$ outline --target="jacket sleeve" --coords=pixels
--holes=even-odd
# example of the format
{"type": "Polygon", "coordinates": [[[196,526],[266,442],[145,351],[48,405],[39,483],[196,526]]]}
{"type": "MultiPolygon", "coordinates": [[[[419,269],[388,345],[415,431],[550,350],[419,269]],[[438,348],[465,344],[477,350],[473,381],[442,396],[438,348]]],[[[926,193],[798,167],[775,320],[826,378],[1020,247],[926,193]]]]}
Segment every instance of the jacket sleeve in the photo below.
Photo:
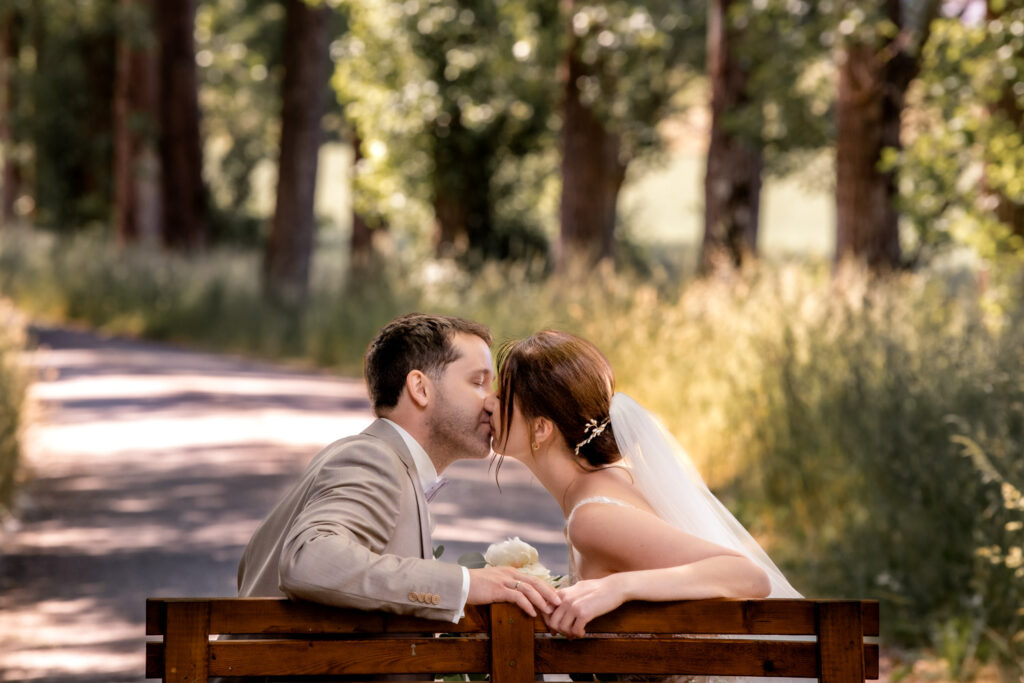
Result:
{"type": "Polygon", "coordinates": [[[404,482],[408,482],[408,474],[398,457],[384,445],[367,439],[346,443],[327,455],[307,494],[306,502],[286,532],[279,568],[282,592],[290,597],[344,607],[384,611],[450,621],[461,612],[462,569],[456,565],[415,557],[404,557],[383,552],[398,522],[404,482]]]}

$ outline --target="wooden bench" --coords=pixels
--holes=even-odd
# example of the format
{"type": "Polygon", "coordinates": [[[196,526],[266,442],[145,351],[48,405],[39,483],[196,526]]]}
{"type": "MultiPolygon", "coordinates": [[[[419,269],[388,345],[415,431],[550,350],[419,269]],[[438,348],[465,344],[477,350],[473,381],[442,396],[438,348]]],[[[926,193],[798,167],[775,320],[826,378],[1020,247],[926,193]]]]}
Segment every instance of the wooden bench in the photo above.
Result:
{"type": "Polygon", "coordinates": [[[170,682],[205,682],[210,677],[315,677],[319,680],[377,674],[416,674],[420,680],[433,680],[435,674],[489,673],[492,683],[532,683],[539,674],[591,673],[674,674],[818,678],[824,683],[855,683],[878,678],[879,646],[871,641],[879,632],[879,609],[876,601],[788,600],[708,600],[665,603],[630,603],[589,623],[587,637],[575,640],[549,634],[542,619],[532,619],[514,605],[469,606],[458,624],[268,598],[147,599],[147,636],[163,636],[147,643],[146,676],[170,682]],[[771,635],[808,636],[803,639],[770,639],[771,635]],[[210,639],[219,634],[232,634],[233,640],[210,639]],[[713,634],[730,634],[728,638],[702,637],[713,634]]]}

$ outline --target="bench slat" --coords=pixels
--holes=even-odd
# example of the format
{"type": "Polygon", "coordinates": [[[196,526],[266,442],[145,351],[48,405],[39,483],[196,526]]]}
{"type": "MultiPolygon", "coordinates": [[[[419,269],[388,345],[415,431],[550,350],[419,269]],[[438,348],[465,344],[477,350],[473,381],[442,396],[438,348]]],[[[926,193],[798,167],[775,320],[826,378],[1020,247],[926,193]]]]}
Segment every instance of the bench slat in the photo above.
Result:
{"type": "MultiPolygon", "coordinates": [[[[587,627],[588,633],[606,633],[629,632],[704,634],[710,633],[766,635],[813,635],[817,633],[815,602],[806,600],[768,599],[755,601],[724,599],[667,603],[629,602],[613,612],[594,619],[587,627]]],[[[877,601],[860,601],[864,636],[877,636],[879,632],[879,614],[877,601]]],[[[538,631],[547,631],[542,619],[538,620],[538,631]]]]}
{"type": "Polygon", "coordinates": [[[817,675],[821,683],[862,683],[865,679],[861,611],[858,602],[843,602],[821,603],[817,605],[820,653],[819,671],[817,675]]]}
{"type": "Polygon", "coordinates": [[[166,671],[173,673],[167,680],[171,683],[197,682],[205,683],[209,674],[207,668],[207,648],[209,629],[209,605],[197,602],[169,606],[167,613],[167,641],[164,653],[166,671]]]}
{"type": "Polygon", "coordinates": [[[485,639],[451,638],[409,638],[382,640],[242,640],[210,642],[209,672],[211,676],[257,676],[369,674],[479,673],[490,671],[489,641],[485,639]]]}
{"type": "Polygon", "coordinates": [[[535,678],[534,648],[535,644],[534,619],[525,614],[518,606],[506,603],[492,605],[492,625],[490,642],[491,648],[491,683],[533,683],[535,678]]]}
{"type": "Polygon", "coordinates": [[[152,598],[147,600],[146,635],[164,635],[166,631],[166,615],[168,606],[186,603],[208,604],[210,608],[210,633],[219,635],[324,633],[329,634],[362,633],[429,633],[433,632],[470,633],[487,632],[490,626],[489,612],[477,606],[466,605],[464,618],[457,624],[406,616],[334,607],[314,603],[274,598],[210,598],[197,600],[183,599],[152,598]]]}
{"type": "MultiPolygon", "coordinates": [[[[149,641],[146,645],[146,679],[161,679],[164,668],[164,660],[163,656],[164,648],[163,643],[149,641]]],[[[877,680],[879,676],[879,646],[875,644],[866,644],[864,648],[865,670],[865,678],[869,680],[877,680]]],[[[548,653],[539,652],[537,657],[546,656],[546,660],[536,659],[536,673],[565,673],[557,670],[567,668],[560,664],[551,664],[551,661],[561,662],[557,653],[551,653],[555,648],[550,648],[548,653]]],[[[545,646],[540,646],[539,650],[543,651],[545,646]]]]}
{"type": "MultiPolygon", "coordinates": [[[[631,602],[625,604],[613,613],[599,617],[588,625],[588,633],[611,633],[629,631],[656,633],[694,633],[812,635],[816,633],[815,604],[829,601],[774,599],[752,601],[723,599],[670,603],[631,602]],[[703,628],[692,628],[699,623],[703,628]]],[[[476,606],[466,605],[466,616],[457,624],[372,612],[367,612],[275,598],[213,598],[202,601],[211,605],[211,634],[239,634],[258,633],[275,634],[317,632],[324,633],[348,633],[371,632],[402,633],[446,632],[461,633],[485,632],[490,630],[489,612],[476,606]]],[[[147,600],[146,635],[164,635],[167,604],[190,601],[184,599],[152,598],[147,600]]],[[[879,636],[879,607],[877,601],[860,601],[864,636],[879,636]]],[[[535,631],[543,632],[548,630],[541,618],[535,621],[535,631]]]]}
{"type": "Polygon", "coordinates": [[[535,643],[536,670],[541,673],[560,673],[583,672],[601,674],[713,674],[723,676],[760,676],[817,677],[816,644],[812,642],[756,641],[652,638],[627,641],[615,640],[584,639],[571,641],[562,639],[540,640],[535,643]]]}

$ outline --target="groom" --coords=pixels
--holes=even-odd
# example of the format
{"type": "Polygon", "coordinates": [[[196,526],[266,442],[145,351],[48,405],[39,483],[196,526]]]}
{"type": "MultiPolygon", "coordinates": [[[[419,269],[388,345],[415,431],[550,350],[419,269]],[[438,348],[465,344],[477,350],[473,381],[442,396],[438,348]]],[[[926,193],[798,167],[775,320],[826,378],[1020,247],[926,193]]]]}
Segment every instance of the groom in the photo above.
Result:
{"type": "Polygon", "coordinates": [[[531,615],[550,612],[560,599],[546,583],[509,567],[468,568],[433,560],[426,492],[449,464],[461,458],[484,458],[490,453],[491,417],[497,402],[491,390],[493,374],[489,331],[482,325],[455,317],[407,314],[386,325],[369,346],[365,359],[365,377],[377,420],[360,434],[332,443],[315,456],[300,478],[257,529],[245,550],[238,571],[239,597],[283,596],[345,607],[392,612],[458,622],[466,604],[514,602],[531,615]]]}

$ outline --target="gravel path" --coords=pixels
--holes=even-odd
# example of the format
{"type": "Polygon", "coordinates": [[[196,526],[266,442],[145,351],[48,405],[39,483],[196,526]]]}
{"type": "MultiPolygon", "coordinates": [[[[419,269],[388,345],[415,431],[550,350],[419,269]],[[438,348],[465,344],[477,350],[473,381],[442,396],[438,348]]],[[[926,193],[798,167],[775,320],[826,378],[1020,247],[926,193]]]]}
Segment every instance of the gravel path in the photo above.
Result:
{"type": "MultiPolygon", "coordinates": [[[[34,331],[39,346],[26,357],[39,374],[31,392],[36,414],[26,436],[26,458],[32,476],[20,495],[18,518],[6,520],[0,532],[0,680],[107,683],[144,680],[144,603],[146,596],[201,596],[234,595],[236,563],[251,532],[287,486],[321,446],[362,429],[372,420],[362,381],[139,342],[104,338],[84,332],[38,326],[34,331]]],[[[462,461],[446,472],[451,482],[430,505],[437,524],[433,538],[447,548],[442,559],[453,561],[464,551],[485,549],[488,544],[516,534],[535,545],[552,571],[566,571],[558,507],[522,466],[507,461],[500,470],[500,494],[486,463],[462,461]]]]}

